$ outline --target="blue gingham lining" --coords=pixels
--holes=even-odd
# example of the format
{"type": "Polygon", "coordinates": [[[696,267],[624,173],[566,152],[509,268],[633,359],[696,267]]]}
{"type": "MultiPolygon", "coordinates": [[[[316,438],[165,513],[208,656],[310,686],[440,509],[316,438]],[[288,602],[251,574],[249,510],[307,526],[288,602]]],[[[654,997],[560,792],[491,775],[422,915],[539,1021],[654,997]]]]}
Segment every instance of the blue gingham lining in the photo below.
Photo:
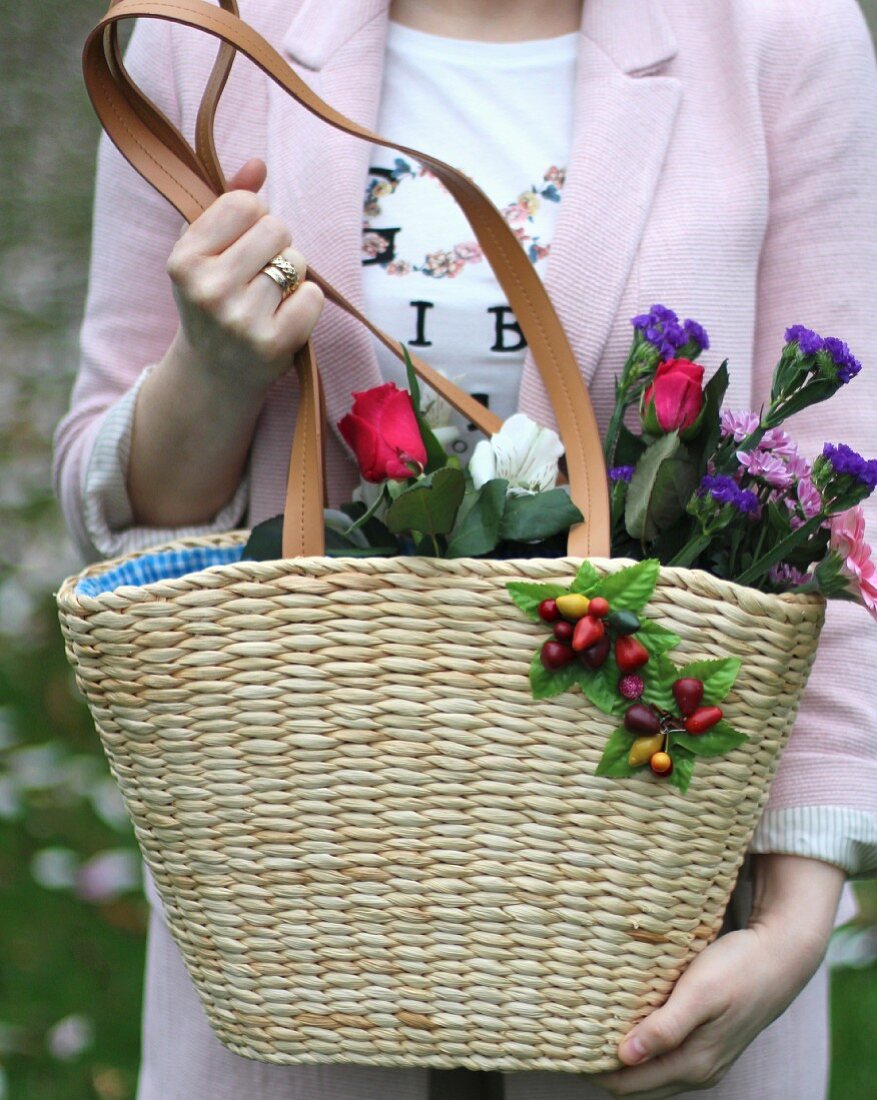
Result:
{"type": "Polygon", "coordinates": [[[230,564],[240,561],[243,548],[243,544],[229,547],[191,547],[143,555],[98,575],[83,579],[76,587],[76,595],[93,597],[124,586],[143,586],[157,581],[175,579],[214,566],[230,564]]]}

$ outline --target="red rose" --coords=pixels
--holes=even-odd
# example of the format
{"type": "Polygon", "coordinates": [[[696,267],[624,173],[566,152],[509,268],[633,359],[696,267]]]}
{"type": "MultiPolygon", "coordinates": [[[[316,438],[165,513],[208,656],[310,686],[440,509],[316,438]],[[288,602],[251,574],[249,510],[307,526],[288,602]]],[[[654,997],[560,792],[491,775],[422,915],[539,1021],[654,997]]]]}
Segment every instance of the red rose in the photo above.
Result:
{"type": "Polygon", "coordinates": [[[677,429],[681,432],[695,424],[702,410],[704,402],[703,391],[704,368],[687,359],[674,359],[661,362],[658,366],[653,382],[648,386],[643,396],[642,415],[645,430],[654,435],[666,433],[677,429]]]}
{"type": "Polygon", "coordinates": [[[427,460],[426,451],[417,423],[410,394],[390,382],[367,391],[353,394],[354,404],[352,411],[339,422],[338,427],[344,439],[354,452],[362,477],[367,481],[376,483],[389,479],[405,479],[412,476],[411,464],[424,468],[427,460]]]}

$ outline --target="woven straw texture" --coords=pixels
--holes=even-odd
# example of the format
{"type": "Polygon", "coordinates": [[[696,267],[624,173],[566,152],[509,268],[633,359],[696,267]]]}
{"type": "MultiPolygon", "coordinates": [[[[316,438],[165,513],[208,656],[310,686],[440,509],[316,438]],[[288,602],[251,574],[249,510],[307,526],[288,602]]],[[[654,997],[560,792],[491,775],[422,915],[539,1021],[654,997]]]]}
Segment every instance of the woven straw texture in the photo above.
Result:
{"type": "MultiPolygon", "coordinates": [[[[824,608],[818,597],[767,595],[688,570],[664,569],[645,614],[683,637],[673,660],[740,656],[744,665],[725,707],[727,718],[752,739],[725,757],[699,761],[687,796],[655,778],[603,779],[593,773],[614,723],[576,692],[534,703],[526,674],[545,628],[524,619],[505,591],[507,580],[571,582],[578,560],[319,559],[229,565],[92,598],[75,595],[76,581],[119,563],[106,563],[64,583],[58,599],[67,648],[191,975],[218,1038],[239,1055],[274,1063],[327,1062],[585,1072],[613,1069],[616,1044],[634,1023],[663,1002],[688,961],[715,936],[814,658],[824,608]]],[[[229,545],[245,537],[238,533],[185,544],[229,545]]],[[[599,560],[598,571],[614,571],[626,562],[599,560]]]]}

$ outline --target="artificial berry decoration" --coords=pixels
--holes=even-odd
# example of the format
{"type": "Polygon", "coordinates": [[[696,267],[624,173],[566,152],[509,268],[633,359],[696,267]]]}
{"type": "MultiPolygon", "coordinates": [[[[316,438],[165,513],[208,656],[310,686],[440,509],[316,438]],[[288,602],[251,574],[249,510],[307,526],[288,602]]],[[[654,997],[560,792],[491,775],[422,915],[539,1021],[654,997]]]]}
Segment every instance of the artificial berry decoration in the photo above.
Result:
{"type": "Polygon", "coordinates": [[[654,754],[662,750],[665,739],[663,733],[652,736],[645,736],[636,738],[629,752],[628,763],[631,767],[639,767],[649,762],[654,754]]]}
{"type": "Polygon", "coordinates": [[[690,716],[686,717],[684,724],[686,730],[689,734],[698,735],[707,731],[717,724],[723,717],[723,710],[717,706],[698,707],[690,716]]]}
{"type": "Polygon", "coordinates": [[[572,640],[574,629],[573,624],[563,619],[560,619],[553,624],[553,634],[556,640],[569,644],[572,640]]]}
{"type": "Polygon", "coordinates": [[[598,618],[605,618],[610,612],[610,606],[608,601],[603,597],[598,596],[591,598],[588,613],[598,618]]]}
{"type": "Polygon", "coordinates": [[[576,623],[572,640],[572,646],[575,651],[580,652],[590,647],[600,640],[605,634],[605,626],[603,620],[587,614],[576,623]]]}
{"type": "Polygon", "coordinates": [[[624,698],[632,701],[640,698],[645,688],[644,680],[638,675],[634,673],[628,673],[620,678],[618,684],[618,690],[620,695],[624,698]]]}
{"type": "Polygon", "coordinates": [[[616,660],[619,670],[625,673],[635,671],[648,662],[649,658],[648,650],[634,636],[622,635],[615,640],[615,652],[616,660]]]}
{"type": "Polygon", "coordinates": [[[636,703],[627,709],[624,719],[624,725],[627,730],[632,733],[647,735],[657,735],[661,730],[660,721],[656,713],[649,707],[641,703],[636,703]]]}
{"type": "Polygon", "coordinates": [[[557,597],[556,604],[559,611],[564,617],[572,621],[577,621],[588,614],[589,610],[590,600],[586,596],[576,593],[571,593],[557,597]]]}
{"type": "Polygon", "coordinates": [[[697,678],[685,677],[675,681],[672,686],[672,693],[684,718],[693,714],[700,705],[703,697],[704,689],[703,682],[697,678]]]}
{"type": "Polygon", "coordinates": [[[607,661],[611,647],[611,643],[608,635],[604,634],[598,641],[580,653],[580,659],[583,665],[588,668],[594,670],[600,668],[607,661]]]}
{"type": "Polygon", "coordinates": [[[550,671],[556,671],[566,666],[574,659],[575,655],[571,647],[555,640],[548,640],[543,644],[540,656],[543,666],[550,671]]]}
{"type": "Polygon", "coordinates": [[[649,761],[650,768],[655,775],[662,777],[668,776],[672,773],[673,767],[673,763],[671,758],[667,752],[660,751],[653,754],[649,761]]]}
{"type": "Polygon", "coordinates": [[[612,612],[608,617],[608,622],[617,635],[630,635],[636,633],[641,627],[641,621],[637,615],[630,611],[623,610],[612,612]]]}
{"type": "Polygon", "coordinates": [[[558,620],[561,614],[555,599],[547,599],[541,602],[538,609],[538,614],[542,620],[548,623],[552,623],[558,620]]]}

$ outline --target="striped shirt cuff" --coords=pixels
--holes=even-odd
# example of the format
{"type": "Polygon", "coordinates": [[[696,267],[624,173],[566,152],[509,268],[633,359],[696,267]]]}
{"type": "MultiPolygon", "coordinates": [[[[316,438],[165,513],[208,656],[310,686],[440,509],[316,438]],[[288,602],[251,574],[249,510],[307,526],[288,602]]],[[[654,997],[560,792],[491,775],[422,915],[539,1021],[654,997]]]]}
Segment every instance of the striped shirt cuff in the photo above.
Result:
{"type": "Polygon", "coordinates": [[[763,812],[748,851],[755,853],[786,853],[821,860],[843,868],[851,878],[877,874],[877,815],[841,806],[800,806],[763,812]]]}
{"type": "Polygon", "coordinates": [[[82,492],[85,527],[98,557],[109,558],[120,556],[175,539],[224,532],[239,526],[247,510],[249,494],[248,475],[244,478],[229,503],[207,524],[169,528],[134,526],[132,508],[127,488],[127,471],[130,454],[136,401],[141,387],[152,368],[146,368],[131,389],[107,412],[96,436],[90,458],[84,469],[82,492]]]}

